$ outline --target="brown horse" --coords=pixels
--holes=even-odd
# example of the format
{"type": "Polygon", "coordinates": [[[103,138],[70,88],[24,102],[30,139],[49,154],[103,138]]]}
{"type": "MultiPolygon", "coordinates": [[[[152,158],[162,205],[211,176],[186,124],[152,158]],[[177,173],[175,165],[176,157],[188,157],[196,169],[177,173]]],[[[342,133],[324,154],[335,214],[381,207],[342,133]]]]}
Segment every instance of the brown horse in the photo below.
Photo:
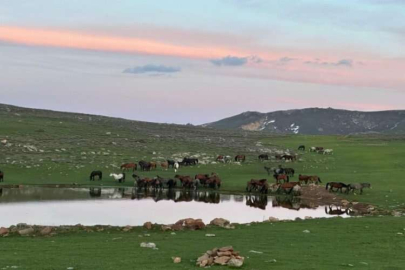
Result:
{"type": "Polygon", "coordinates": [[[169,164],[166,160],[165,162],[161,162],[160,165],[162,169],[163,170],[167,170],[169,165],[169,164]]]}
{"type": "Polygon", "coordinates": [[[322,183],[321,179],[319,179],[321,178],[315,175],[314,175],[310,177],[309,182],[312,182],[316,184],[322,183]]]}
{"type": "Polygon", "coordinates": [[[174,178],[179,179],[182,185],[182,187],[187,188],[191,188],[193,185],[193,180],[190,176],[176,175],[175,174],[174,178]]]}
{"type": "Polygon", "coordinates": [[[206,186],[210,188],[216,189],[221,187],[221,180],[216,174],[214,175],[213,175],[206,180],[206,186]]]}
{"type": "Polygon", "coordinates": [[[221,161],[221,163],[224,159],[224,156],[223,155],[219,155],[216,159],[216,161],[221,161]]]}
{"type": "Polygon", "coordinates": [[[330,189],[328,190],[332,192],[335,190],[333,190],[335,187],[336,191],[336,192],[340,190],[341,194],[343,192],[342,189],[345,188],[346,188],[346,192],[348,192],[349,188],[348,190],[349,186],[348,185],[341,182],[330,182],[326,184],[326,188],[325,188],[326,190],[330,189]]]}
{"type": "Polygon", "coordinates": [[[245,155],[236,155],[235,157],[235,161],[238,162],[245,162],[246,158],[245,155]]]}
{"type": "Polygon", "coordinates": [[[135,163],[125,163],[127,164],[122,164],[120,167],[120,169],[125,171],[129,169],[132,169],[133,171],[137,170],[137,164],[135,163]]]}
{"type": "Polygon", "coordinates": [[[257,191],[261,193],[268,193],[269,185],[268,187],[267,179],[262,179],[258,180],[254,179],[251,179],[248,183],[247,181],[246,191],[250,192],[255,191],[257,191]]]}
{"type": "Polygon", "coordinates": [[[157,169],[157,163],[155,162],[150,162],[150,168],[153,169],[157,169]]]}
{"type": "Polygon", "coordinates": [[[296,160],[296,156],[294,155],[284,155],[280,157],[282,158],[280,159],[284,159],[286,161],[294,161],[296,160]]]}
{"type": "Polygon", "coordinates": [[[278,189],[277,192],[284,191],[286,193],[290,194],[295,186],[298,185],[300,186],[300,182],[290,182],[281,184],[280,185],[278,189]]]}
{"type": "Polygon", "coordinates": [[[203,186],[207,186],[206,185],[207,180],[211,177],[207,174],[197,174],[194,179],[198,179],[199,180],[201,185],[203,186]]]}
{"type": "Polygon", "coordinates": [[[275,179],[277,184],[280,184],[280,181],[283,180],[283,183],[289,182],[289,176],[286,174],[274,174],[273,176],[275,179]]]}

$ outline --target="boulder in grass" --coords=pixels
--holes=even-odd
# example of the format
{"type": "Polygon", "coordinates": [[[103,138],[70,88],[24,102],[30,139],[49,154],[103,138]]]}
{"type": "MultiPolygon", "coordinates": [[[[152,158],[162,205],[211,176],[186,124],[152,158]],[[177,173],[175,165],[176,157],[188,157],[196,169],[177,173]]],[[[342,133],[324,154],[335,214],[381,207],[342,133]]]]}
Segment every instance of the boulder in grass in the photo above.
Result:
{"type": "Polygon", "coordinates": [[[218,226],[220,227],[224,227],[230,224],[230,221],[222,218],[217,218],[213,219],[210,223],[210,225],[218,226]]]}
{"type": "Polygon", "coordinates": [[[22,236],[26,236],[30,235],[34,233],[34,229],[32,228],[26,228],[28,229],[23,229],[18,231],[18,233],[22,236]]]}

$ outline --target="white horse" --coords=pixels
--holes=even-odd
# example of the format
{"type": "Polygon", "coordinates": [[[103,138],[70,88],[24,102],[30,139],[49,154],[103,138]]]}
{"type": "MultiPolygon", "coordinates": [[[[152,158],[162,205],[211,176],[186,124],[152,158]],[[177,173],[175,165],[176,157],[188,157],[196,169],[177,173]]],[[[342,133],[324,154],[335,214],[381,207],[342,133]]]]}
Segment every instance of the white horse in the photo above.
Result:
{"type": "Polygon", "coordinates": [[[332,155],[333,153],[333,149],[325,149],[323,152],[324,155],[329,154],[327,155],[332,155]]]}
{"type": "Polygon", "coordinates": [[[175,163],[173,166],[175,172],[177,172],[177,171],[179,168],[179,164],[180,163],[176,162],[175,163]]]}
{"type": "Polygon", "coordinates": [[[120,183],[125,181],[125,173],[115,174],[116,173],[112,173],[111,172],[110,177],[113,177],[116,181],[120,182],[120,183]]]}

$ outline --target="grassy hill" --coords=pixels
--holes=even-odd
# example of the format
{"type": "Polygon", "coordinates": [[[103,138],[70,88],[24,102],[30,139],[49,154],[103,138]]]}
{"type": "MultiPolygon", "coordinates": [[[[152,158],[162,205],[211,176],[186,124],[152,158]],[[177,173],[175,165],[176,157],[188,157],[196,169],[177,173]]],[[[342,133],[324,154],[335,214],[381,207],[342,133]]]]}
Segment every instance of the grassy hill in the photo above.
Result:
{"type": "Polygon", "coordinates": [[[251,112],[247,112],[211,123],[203,125],[207,127],[222,129],[259,131],[276,134],[295,134],[318,135],[345,135],[359,133],[405,134],[405,111],[390,111],[368,112],[352,111],[344,110],[313,108],[307,109],[280,111],[267,113],[251,112]]]}

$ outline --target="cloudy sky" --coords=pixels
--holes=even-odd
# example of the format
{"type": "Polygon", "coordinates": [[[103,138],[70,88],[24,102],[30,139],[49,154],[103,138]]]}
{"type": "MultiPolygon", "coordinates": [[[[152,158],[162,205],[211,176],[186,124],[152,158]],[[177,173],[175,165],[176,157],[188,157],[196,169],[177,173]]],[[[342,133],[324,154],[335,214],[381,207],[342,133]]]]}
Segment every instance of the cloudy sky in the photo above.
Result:
{"type": "Polygon", "coordinates": [[[0,0],[0,102],[22,106],[117,116],[132,119],[158,122],[202,124],[246,111],[263,111],[311,107],[329,107],[362,110],[378,110],[405,109],[405,0],[203,0],[199,1],[181,0],[166,1],[154,0],[142,1],[138,0],[0,0]]]}

